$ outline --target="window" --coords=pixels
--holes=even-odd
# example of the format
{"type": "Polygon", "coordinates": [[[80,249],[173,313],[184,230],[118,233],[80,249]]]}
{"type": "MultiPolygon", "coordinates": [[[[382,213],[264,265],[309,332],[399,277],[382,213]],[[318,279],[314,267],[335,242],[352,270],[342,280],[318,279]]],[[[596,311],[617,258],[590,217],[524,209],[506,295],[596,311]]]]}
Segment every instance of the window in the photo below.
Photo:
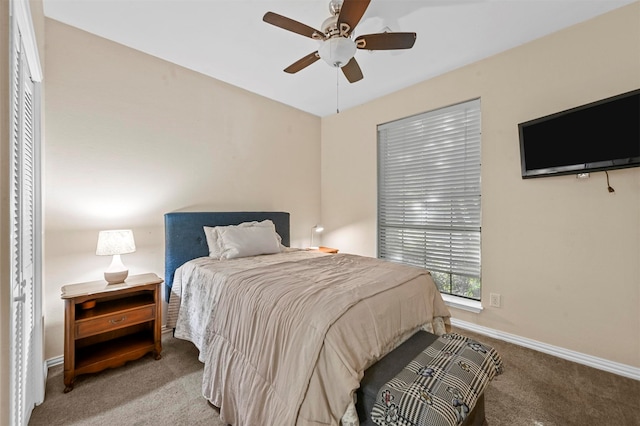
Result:
{"type": "Polygon", "coordinates": [[[481,268],[480,249],[481,233],[480,152],[481,130],[480,100],[477,99],[378,126],[378,257],[429,269],[441,293],[481,300],[481,268]]]}

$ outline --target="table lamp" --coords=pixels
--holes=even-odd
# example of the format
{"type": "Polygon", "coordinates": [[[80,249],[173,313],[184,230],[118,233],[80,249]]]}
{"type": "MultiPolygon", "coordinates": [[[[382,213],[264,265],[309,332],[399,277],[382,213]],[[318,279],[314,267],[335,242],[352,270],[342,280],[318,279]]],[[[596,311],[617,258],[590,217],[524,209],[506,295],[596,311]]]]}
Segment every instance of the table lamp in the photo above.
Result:
{"type": "Polygon", "coordinates": [[[113,255],[112,261],[109,267],[104,273],[105,280],[110,284],[123,283],[128,275],[128,270],[121,261],[121,254],[134,253],[136,249],[132,230],[109,230],[105,231],[100,231],[97,244],[96,255],[113,255]]]}
{"type": "Polygon", "coordinates": [[[314,246],[314,235],[323,232],[324,229],[322,225],[317,224],[313,227],[312,228],[311,232],[310,247],[312,249],[318,249],[318,247],[316,246],[314,246]]]}

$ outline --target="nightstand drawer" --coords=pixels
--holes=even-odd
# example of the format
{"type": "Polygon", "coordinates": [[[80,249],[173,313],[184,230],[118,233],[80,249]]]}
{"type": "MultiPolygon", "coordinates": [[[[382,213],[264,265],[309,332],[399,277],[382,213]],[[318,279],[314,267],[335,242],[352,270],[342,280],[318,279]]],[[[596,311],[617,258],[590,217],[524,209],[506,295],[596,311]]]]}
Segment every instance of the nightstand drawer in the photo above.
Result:
{"type": "Polygon", "coordinates": [[[76,322],[76,339],[78,339],[97,334],[106,332],[141,323],[147,321],[155,320],[155,305],[148,305],[140,308],[86,320],[76,322]]]}

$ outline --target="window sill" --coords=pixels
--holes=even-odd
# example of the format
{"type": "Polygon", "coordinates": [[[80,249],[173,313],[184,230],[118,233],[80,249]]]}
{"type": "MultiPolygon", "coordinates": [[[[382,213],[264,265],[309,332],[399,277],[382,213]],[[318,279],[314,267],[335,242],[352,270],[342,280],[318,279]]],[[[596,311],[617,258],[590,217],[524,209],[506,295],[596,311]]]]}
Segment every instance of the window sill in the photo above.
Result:
{"type": "Polygon", "coordinates": [[[483,309],[482,305],[480,301],[472,300],[447,294],[442,294],[442,297],[445,302],[445,304],[451,307],[475,313],[480,313],[483,309]]]}

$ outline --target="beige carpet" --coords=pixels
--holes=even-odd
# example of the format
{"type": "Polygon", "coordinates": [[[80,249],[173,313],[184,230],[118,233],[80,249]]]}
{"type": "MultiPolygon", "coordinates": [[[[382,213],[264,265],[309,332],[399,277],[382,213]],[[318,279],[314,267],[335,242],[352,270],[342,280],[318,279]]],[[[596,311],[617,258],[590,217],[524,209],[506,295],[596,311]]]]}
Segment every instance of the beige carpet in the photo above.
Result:
{"type": "Polygon", "coordinates": [[[63,393],[63,365],[49,369],[44,403],[34,409],[28,425],[47,426],[62,425],[66,426],[79,425],[105,426],[146,425],[207,425],[220,426],[225,425],[218,419],[218,414],[201,395],[201,385],[203,366],[197,359],[198,352],[192,343],[173,338],[170,333],[164,333],[163,339],[162,359],[156,361],[149,355],[118,368],[106,370],[96,374],[78,376],[73,390],[67,394],[63,393]]]}
{"type": "MultiPolygon", "coordinates": [[[[36,426],[70,425],[113,426],[136,425],[223,425],[216,412],[201,396],[200,390],[203,366],[197,359],[197,351],[191,343],[172,338],[170,334],[164,334],[162,359],[156,362],[150,355],[117,369],[107,370],[97,374],[78,376],[73,392],[63,394],[62,365],[50,368],[44,403],[35,408],[29,424],[36,426]]],[[[524,348],[461,330],[455,330],[495,347],[503,358],[505,372],[491,383],[486,393],[487,422],[491,426],[552,426],[640,426],[640,382],[597,370],[524,348]]]]}

